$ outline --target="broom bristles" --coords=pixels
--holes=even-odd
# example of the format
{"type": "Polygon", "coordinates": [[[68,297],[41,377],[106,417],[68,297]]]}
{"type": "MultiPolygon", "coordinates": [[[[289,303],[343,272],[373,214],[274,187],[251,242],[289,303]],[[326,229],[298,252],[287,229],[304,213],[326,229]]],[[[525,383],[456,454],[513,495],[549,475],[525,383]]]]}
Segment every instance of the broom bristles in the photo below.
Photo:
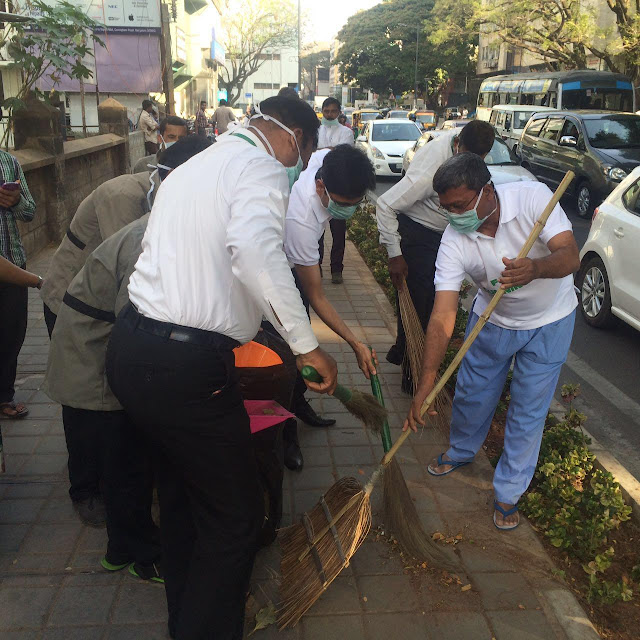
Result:
{"type": "Polygon", "coordinates": [[[425,562],[436,568],[452,571],[459,570],[460,566],[455,558],[438,547],[429,535],[424,531],[398,462],[393,458],[386,466],[384,472],[384,490],[383,494],[385,519],[385,524],[397,540],[399,544],[405,552],[420,562],[425,562]]]}
{"type": "Polygon", "coordinates": [[[357,390],[352,390],[352,397],[349,401],[344,403],[349,412],[365,424],[365,426],[375,432],[380,432],[386,419],[388,418],[388,410],[378,402],[374,396],[357,390]]]}
{"type": "Polygon", "coordinates": [[[342,478],[322,497],[332,517],[352,501],[345,513],[334,525],[339,543],[330,530],[315,543],[313,551],[300,560],[300,556],[307,548],[311,539],[327,525],[328,519],[321,502],[305,515],[308,528],[302,522],[283,529],[280,534],[280,543],[282,551],[281,570],[281,588],[282,604],[278,614],[278,625],[280,629],[295,625],[306,611],[311,607],[349,562],[368,534],[371,524],[370,495],[355,478],[342,478]]]}

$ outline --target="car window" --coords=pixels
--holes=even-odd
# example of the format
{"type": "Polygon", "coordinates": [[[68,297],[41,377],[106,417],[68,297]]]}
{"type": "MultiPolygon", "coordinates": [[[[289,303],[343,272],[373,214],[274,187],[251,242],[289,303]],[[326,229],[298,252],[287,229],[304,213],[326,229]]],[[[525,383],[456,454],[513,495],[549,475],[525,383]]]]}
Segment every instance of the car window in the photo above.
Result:
{"type": "Polygon", "coordinates": [[[490,116],[490,123],[495,126],[498,114],[498,112],[492,110],[492,112],[490,116]]]}
{"type": "Polygon", "coordinates": [[[519,164],[510,151],[506,143],[501,138],[496,138],[491,149],[485,158],[485,162],[488,166],[493,165],[514,165],[519,164]]]}
{"type": "Polygon", "coordinates": [[[373,127],[371,140],[376,141],[407,141],[416,140],[420,137],[421,133],[418,127],[411,122],[405,123],[376,123],[373,127]]]}
{"type": "Polygon", "coordinates": [[[640,180],[638,180],[625,192],[622,198],[624,204],[627,209],[631,212],[637,215],[640,215],[640,180]]]}
{"type": "Polygon", "coordinates": [[[540,135],[541,130],[546,121],[546,118],[541,118],[536,120],[532,121],[526,130],[526,134],[536,137],[540,135]]]}
{"type": "Polygon", "coordinates": [[[558,134],[562,128],[564,122],[563,118],[549,118],[547,122],[540,135],[541,138],[547,140],[554,141],[558,138],[558,134]]]}
{"type": "Polygon", "coordinates": [[[514,119],[513,128],[516,129],[523,129],[526,125],[532,114],[531,112],[523,111],[513,112],[514,119]]]}

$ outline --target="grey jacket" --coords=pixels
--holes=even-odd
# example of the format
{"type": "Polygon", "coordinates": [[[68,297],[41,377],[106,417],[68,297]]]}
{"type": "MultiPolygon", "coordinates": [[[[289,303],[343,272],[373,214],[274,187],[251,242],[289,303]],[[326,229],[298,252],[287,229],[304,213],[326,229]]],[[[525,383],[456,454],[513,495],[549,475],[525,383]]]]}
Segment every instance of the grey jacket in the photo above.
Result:
{"type": "Polygon", "coordinates": [[[108,385],[105,368],[106,349],[116,316],[128,301],[128,283],[141,251],[141,244],[149,217],[147,214],[116,233],[103,243],[88,257],[84,266],[72,281],[59,308],[58,315],[52,336],[46,375],[43,389],[48,396],[59,403],[76,408],[99,411],[113,411],[123,409],[108,385]]]}

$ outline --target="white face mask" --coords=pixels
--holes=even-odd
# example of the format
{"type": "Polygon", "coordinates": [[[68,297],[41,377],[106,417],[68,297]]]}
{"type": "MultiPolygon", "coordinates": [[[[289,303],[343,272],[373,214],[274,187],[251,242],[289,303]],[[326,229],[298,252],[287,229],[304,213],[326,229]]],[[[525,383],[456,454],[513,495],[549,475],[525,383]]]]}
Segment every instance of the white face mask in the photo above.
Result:
{"type": "Polygon", "coordinates": [[[149,179],[151,186],[146,196],[150,211],[152,208],[152,195],[154,191],[156,185],[154,179],[155,175],[159,173],[159,168],[170,172],[174,169],[165,165],[161,164],[154,165],[148,164],[147,166],[152,169],[154,169],[152,173],[150,174],[149,179]]]}
{"type": "Polygon", "coordinates": [[[165,141],[163,136],[161,134],[160,137],[162,141],[162,148],[166,150],[176,143],[178,141],[173,141],[167,142],[165,141]]]}

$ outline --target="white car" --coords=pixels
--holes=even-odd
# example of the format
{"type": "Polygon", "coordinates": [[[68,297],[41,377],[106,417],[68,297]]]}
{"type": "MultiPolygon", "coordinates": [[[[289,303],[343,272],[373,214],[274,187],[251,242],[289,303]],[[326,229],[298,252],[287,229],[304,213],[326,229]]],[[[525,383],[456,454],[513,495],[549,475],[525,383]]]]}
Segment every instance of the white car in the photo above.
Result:
{"type": "Polygon", "coordinates": [[[415,123],[408,119],[386,119],[382,120],[373,120],[365,122],[362,130],[356,141],[356,146],[365,152],[374,166],[377,176],[400,176],[402,171],[402,162],[405,151],[412,146],[421,135],[421,130],[415,123]]]}
{"type": "Polygon", "coordinates": [[[640,166],[626,177],[594,212],[590,233],[580,253],[581,267],[575,280],[579,289],[580,309],[585,320],[590,326],[599,327],[610,326],[615,316],[640,331],[640,251],[640,166]]]}
{"type": "MultiPolygon", "coordinates": [[[[495,185],[519,181],[535,181],[536,179],[532,173],[520,165],[518,160],[510,150],[504,140],[500,137],[496,137],[492,148],[485,158],[486,163],[492,176],[492,180],[495,185]]],[[[410,148],[405,153],[403,160],[403,171],[402,176],[408,171],[409,165],[418,149],[445,132],[441,131],[432,131],[426,133],[410,148]]]]}

